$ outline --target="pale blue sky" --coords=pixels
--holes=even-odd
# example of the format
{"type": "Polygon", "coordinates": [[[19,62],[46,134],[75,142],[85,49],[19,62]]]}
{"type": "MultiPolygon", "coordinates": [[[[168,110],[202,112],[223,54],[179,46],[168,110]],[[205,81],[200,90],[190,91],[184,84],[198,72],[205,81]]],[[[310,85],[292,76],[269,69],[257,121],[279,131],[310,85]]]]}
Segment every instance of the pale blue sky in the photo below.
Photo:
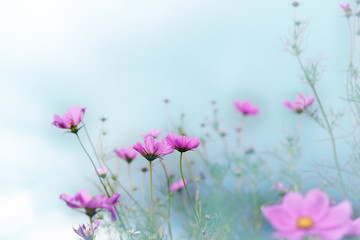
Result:
{"type": "MultiPolygon", "coordinates": [[[[188,126],[196,133],[198,124],[210,113],[210,101],[216,99],[229,126],[235,127],[240,117],[233,109],[232,103],[236,98],[249,99],[261,107],[261,115],[249,122],[246,136],[249,145],[256,144],[259,149],[270,149],[281,140],[284,130],[296,125],[298,119],[282,107],[282,101],[286,98],[293,99],[298,92],[311,93],[299,80],[299,71],[293,58],[285,51],[282,43],[292,26],[292,12],[291,1],[285,0],[266,1],[262,0],[196,1],[167,1],[163,0],[141,1],[81,0],[77,1],[14,0],[0,2],[0,108],[3,115],[0,126],[0,159],[3,165],[0,199],[1,204],[10,209],[0,221],[0,239],[42,239],[43,234],[57,233],[52,239],[71,239],[76,237],[70,228],[87,219],[71,211],[57,197],[62,192],[74,193],[81,188],[92,188],[86,177],[93,178],[91,167],[77,143],[75,138],[50,125],[54,113],[63,114],[70,105],[87,106],[85,120],[95,137],[99,127],[98,118],[104,115],[108,117],[109,148],[127,146],[141,139],[140,134],[146,132],[151,128],[165,128],[169,126],[165,117],[162,99],[168,96],[171,100],[170,111],[175,118],[182,112],[186,113],[188,126]]],[[[345,68],[348,55],[348,39],[346,22],[336,0],[303,0],[298,15],[311,21],[308,33],[307,50],[315,54],[324,53],[326,57],[327,71],[318,86],[327,106],[331,105],[341,109],[346,104],[339,99],[344,95],[345,68]]],[[[318,143],[315,150],[308,143],[325,136],[310,121],[304,120],[305,151],[316,157],[328,157],[322,151],[328,143],[318,143]]]]}

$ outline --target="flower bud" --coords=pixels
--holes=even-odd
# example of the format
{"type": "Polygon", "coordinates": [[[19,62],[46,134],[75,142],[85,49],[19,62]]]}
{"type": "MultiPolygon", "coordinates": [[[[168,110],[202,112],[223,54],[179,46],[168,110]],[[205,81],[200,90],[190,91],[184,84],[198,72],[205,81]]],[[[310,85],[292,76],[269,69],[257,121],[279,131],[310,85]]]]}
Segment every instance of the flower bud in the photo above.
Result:
{"type": "Polygon", "coordinates": [[[299,1],[295,0],[292,2],[292,6],[294,7],[298,7],[299,5],[299,1]]]}

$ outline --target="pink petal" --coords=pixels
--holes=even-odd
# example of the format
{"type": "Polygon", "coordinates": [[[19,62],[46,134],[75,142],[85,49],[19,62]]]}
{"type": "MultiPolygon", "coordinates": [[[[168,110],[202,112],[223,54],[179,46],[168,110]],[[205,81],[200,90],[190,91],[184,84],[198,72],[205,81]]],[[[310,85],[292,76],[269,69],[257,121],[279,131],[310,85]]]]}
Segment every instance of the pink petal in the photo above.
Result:
{"type": "Polygon", "coordinates": [[[200,140],[195,137],[192,137],[189,139],[188,148],[193,149],[198,147],[200,143],[200,140]]]}
{"type": "Polygon", "coordinates": [[[318,222],[316,222],[316,228],[323,229],[337,228],[338,227],[344,225],[344,223],[349,223],[347,222],[351,219],[352,211],[352,207],[350,202],[348,201],[344,201],[330,208],[325,216],[318,222]]]}
{"type": "Polygon", "coordinates": [[[172,133],[167,134],[166,139],[167,143],[171,146],[173,147],[175,146],[175,142],[178,137],[177,134],[172,132],[172,133]]]}
{"type": "Polygon", "coordinates": [[[275,205],[271,206],[266,206],[262,208],[262,212],[264,216],[268,221],[276,230],[290,232],[296,230],[296,218],[292,212],[291,212],[286,208],[280,205],[275,205]]]}
{"type": "Polygon", "coordinates": [[[286,194],[283,199],[282,206],[289,210],[287,211],[293,212],[294,215],[298,217],[301,216],[302,204],[303,206],[304,201],[304,197],[299,193],[294,192],[290,192],[286,194]]]}
{"type": "Polygon", "coordinates": [[[86,206],[87,204],[91,199],[92,198],[88,191],[84,189],[81,190],[75,195],[75,199],[79,201],[84,205],[82,206],[86,206]]]}
{"type": "Polygon", "coordinates": [[[320,219],[324,217],[324,215],[328,212],[330,207],[330,203],[329,198],[327,194],[318,189],[313,189],[309,191],[308,191],[305,197],[303,206],[302,213],[304,216],[308,216],[310,217],[316,222],[320,219]]]}

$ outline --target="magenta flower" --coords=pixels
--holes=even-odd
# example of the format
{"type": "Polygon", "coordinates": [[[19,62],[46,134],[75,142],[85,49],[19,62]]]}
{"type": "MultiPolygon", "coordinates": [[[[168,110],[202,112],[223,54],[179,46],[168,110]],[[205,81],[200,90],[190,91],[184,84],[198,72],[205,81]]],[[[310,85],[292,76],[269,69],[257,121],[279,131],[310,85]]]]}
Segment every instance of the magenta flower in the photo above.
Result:
{"type": "Polygon", "coordinates": [[[147,134],[143,134],[141,135],[145,138],[149,136],[156,138],[162,133],[162,129],[157,130],[153,129],[151,129],[150,132],[146,133],[147,134]]]}
{"type": "Polygon", "coordinates": [[[251,102],[246,100],[242,101],[240,100],[236,100],[234,103],[235,108],[244,115],[258,115],[259,113],[259,108],[257,106],[253,106],[251,102]]]}
{"type": "Polygon", "coordinates": [[[330,201],[327,194],[318,189],[312,189],[304,196],[295,192],[290,192],[285,195],[281,204],[265,206],[261,209],[264,216],[277,231],[274,235],[278,238],[293,240],[300,240],[304,237],[309,236],[315,236],[322,239],[333,240],[341,239],[348,234],[351,221],[352,209],[350,201],[344,201],[334,206],[330,206],[330,201]]]}
{"type": "MultiPolygon", "coordinates": [[[[175,192],[175,191],[179,191],[184,188],[184,183],[181,178],[179,181],[173,183],[170,187],[170,191],[175,192]]],[[[187,184],[187,180],[185,178],[185,184],[187,184]]]]}
{"type": "Polygon", "coordinates": [[[342,10],[343,10],[345,17],[350,17],[352,15],[352,11],[351,7],[349,3],[340,2],[339,5],[342,10]]]}
{"type": "Polygon", "coordinates": [[[78,106],[73,106],[68,109],[68,112],[64,114],[62,118],[58,115],[54,115],[52,125],[53,125],[59,128],[66,129],[70,129],[72,133],[77,133],[78,129],[78,125],[82,120],[83,119],[86,108],[81,108],[78,106]]]}
{"type": "Polygon", "coordinates": [[[107,174],[108,171],[106,167],[105,166],[102,168],[97,169],[97,173],[95,170],[95,174],[98,174],[101,178],[105,178],[107,174]]]}
{"type": "Polygon", "coordinates": [[[138,153],[135,151],[134,150],[132,146],[128,146],[130,147],[119,149],[121,150],[114,150],[115,153],[121,158],[125,160],[129,163],[131,163],[133,159],[135,159],[138,153]]]}
{"type": "Polygon", "coordinates": [[[133,145],[133,149],[140,153],[141,155],[149,161],[152,161],[160,157],[162,157],[169,154],[173,152],[175,150],[170,146],[169,146],[165,140],[158,140],[150,136],[145,138],[144,143],[145,144],[140,144],[142,143],[138,142],[133,145]]]}
{"type": "Polygon", "coordinates": [[[200,143],[200,140],[195,137],[187,138],[189,137],[183,136],[179,136],[175,133],[169,133],[168,135],[167,133],[166,139],[167,143],[173,148],[180,152],[185,152],[187,151],[198,147],[200,143]]]}
{"type": "Polygon", "coordinates": [[[306,95],[303,93],[299,93],[296,97],[295,101],[294,102],[288,101],[290,100],[285,100],[283,104],[284,104],[284,108],[285,107],[296,112],[297,113],[301,113],[310,106],[312,105],[315,99],[310,95],[307,98],[306,95]]]}
{"type": "Polygon", "coordinates": [[[81,225],[80,224],[78,229],[73,228],[74,232],[84,239],[87,240],[93,240],[94,238],[94,234],[97,229],[98,229],[100,223],[100,219],[99,221],[98,219],[94,221],[94,225],[93,228],[94,232],[92,231],[91,226],[89,223],[87,228],[85,225],[85,224],[81,225]]]}
{"type": "Polygon", "coordinates": [[[103,194],[92,197],[87,190],[83,189],[78,192],[74,197],[68,194],[61,194],[60,199],[65,201],[68,206],[75,209],[81,208],[85,209],[85,214],[92,218],[98,211],[96,209],[105,209],[111,211],[112,221],[116,221],[117,219],[115,207],[118,202],[118,197],[119,199],[120,194],[116,193],[110,198],[103,194]]]}

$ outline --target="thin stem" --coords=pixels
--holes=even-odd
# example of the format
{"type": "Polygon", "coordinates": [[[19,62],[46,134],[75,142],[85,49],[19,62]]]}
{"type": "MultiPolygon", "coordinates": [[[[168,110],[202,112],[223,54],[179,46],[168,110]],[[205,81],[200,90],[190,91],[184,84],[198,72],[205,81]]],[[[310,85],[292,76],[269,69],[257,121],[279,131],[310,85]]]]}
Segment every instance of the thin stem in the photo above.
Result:
{"type": "Polygon", "coordinates": [[[302,124],[302,115],[300,114],[298,114],[298,128],[299,134],[301,134],[302,124]]]}
{"type": "MultiPolygon", "coordinates": [[[[322,114],[325,121],[328,132],[330,136],[333,150],[334,160],[336,167],[338,176],[340,180],[341,188],[343,192],[347,199],[348,199],[348,195],[345,186],[341,171],[340,165],[338,159],[336,145],[335,140],[332,129],[330,125],[326,114],[316,90],[314,84],[311,80],[311,78],[308,74],[307,70],[303,64],[301,59],[300,56],[300,52],[299,52],[295,55],[297,59],[301,69],[303,72],[312,90],[319,105],[322,114]]],[[[352,65],[352,40],[351,36],[350,36],[351,40],[350,42],[351,44],[351,53],[349,67],[352,65]]],[[[350,20],[349,22],[349,27],[350,35],[351,35],[351,29],[350,20]]],[[[296,23],[296,16],[294,16],[294,20],[296,23]]]]}
{"type": "Polygon", "coordinates": [[[121,168],[120,167],[120,159],[116,159],[116,176],[118,177],[120,173],[121,168]]]}
{"type": "Polygon", "coordinates": [[[349,32],[350,40],[350,55],[348,68],[350,69],[352,65],[354,49],[352,29],[351,26],[350,20],[349,18],[347,19],[348,23],[349,32]]]}
{"type": "Polygon", "coordinates": [[[341,172],[340,164],[339,164],[337,152],[336,144],[332,129],[330,125],[326,114],[323,107],[320,99],[314,85],[313,84],[309,84],[312,89],[316,99],[318,103],[322,114],[326,124],[331,140],[333,150],[334,160],[336,167],[338,176],[340,180],[341,188],[346,198],[349,199],[344,182],[341,172]]]}
{"type": "Polygon", "coordinates": [[[88,217],[90,218],[90,224],[92,235],[92,239],[94,240],[95,239],[94,236],[95,232],[94,234],[93,220],[92,217],[88,217]]]}
{"type": "Polygon", "coordinates": [[[160,161],[160,162],[163,168],[166,178],[167,182],[168,198],[168,217],[167,221],[168,225],[168,229],[170,237],[171,240],[173,239],[172,234],[171,223],[170,225],[171,219],[171,207],[170,209],[171,203],[171,198],[170,183],[170,179],[168,175],[167,170],[161,158],[160,161]]]}
{"type": "Polygon", "coordinates": [[[142,208],[142,207],[137,201],[126,189],[117,178],[117,177],[106,164],[104,164],[107,168],[112,178],[120,187],[134,202],[141,210],[142,211],[146,214],[146,212],[144,208],[142,208]]]}
{"type": "Polygon", "coordinates": [[[131,167],[129,163],[128,164],[128,173],[129,181],[131,192],[132,194],[133,192],[133,186],[131,176],[131,167]]]}
{"type": "Polygon", "coordinates": [[[245,117],[244,115],[241,119],[240,125],[239,128],[239,134],[238,145],[241,149],[243,143],[244,131],[245,121],[245,117]]]}
{"type": "MultiPolygon", "coordinates": [[[[77,138],[81,146],[91,162],[95,170],[96,174],[98,177],[105,191],[107,196],[110,198],[110,195],[106,187],[101,178],[93,161],[91,157],[84,146],[80,138],[76,132],[76,134],[77,138]]],[[[116,212],[121,225],[123,229],[127,232],[127,230],[123,221],[115,206],[115,208],[116,212]]]]}
{"type": "Polygon", "coordinates": [[[190,202],[196,217],[196,221],[199,226],[200,226],[198,213],[197,212],[193,203],[189,194],[187,186],[183,175],[182,166],[182,157],[183,153],[181,151],[180,156],[180,169],[182,180],[184,184],[185,189],[190,202]]]}
{"type": "Polygon", "coordinates": [[[96,158],[100,166],[101,164],[100,159],[98,155],[94,145],[92,141],[91,140],[90,136],[88,132],[85,124],[83,123],[82,123],[84,130],[91,146],[94,152],[96,158]]]}
{"type": "Polygon", "coordinates": [[[143,182],[142,186],[143,184],[142,189],[142,202],[144,206],[145,207],[146,207],[145,204],[145,188],[146,182],[145,173],[143,173],[143,182]]]}
{"type": "Polygon", "coordinates": [[[191,211],[185,197],[183,193],[181,191],[181,197],[182,195],[181,199],[182,197],[182,201],[185,207],[186,211],[186,212],[190,217],[191,211]]]}
{"type": "Polygon", "coordinates": [[[151,199],[151,203],[153,214],[153,218],[155,231],[156,233],[157,239],[161,239],[159,237],[158,229],[157,225],[155,212],[154,208],[153,199],[153,191],[152,174],[152,165],[150,160],[149,163],[150,179],[150,189],[151,199]]]}
{"type": "Polygon", "coordinates": [[[100,176],[99,175],[99,174],[95,165],[91,157],[84,146],[78,134],[77,133],[75,134],[81,146],[91,162],[95,170],[97,177],[98,175],[99,180],[103,187],[108,197],[110,198],[110,195],[107,189],[100,176]]]}

